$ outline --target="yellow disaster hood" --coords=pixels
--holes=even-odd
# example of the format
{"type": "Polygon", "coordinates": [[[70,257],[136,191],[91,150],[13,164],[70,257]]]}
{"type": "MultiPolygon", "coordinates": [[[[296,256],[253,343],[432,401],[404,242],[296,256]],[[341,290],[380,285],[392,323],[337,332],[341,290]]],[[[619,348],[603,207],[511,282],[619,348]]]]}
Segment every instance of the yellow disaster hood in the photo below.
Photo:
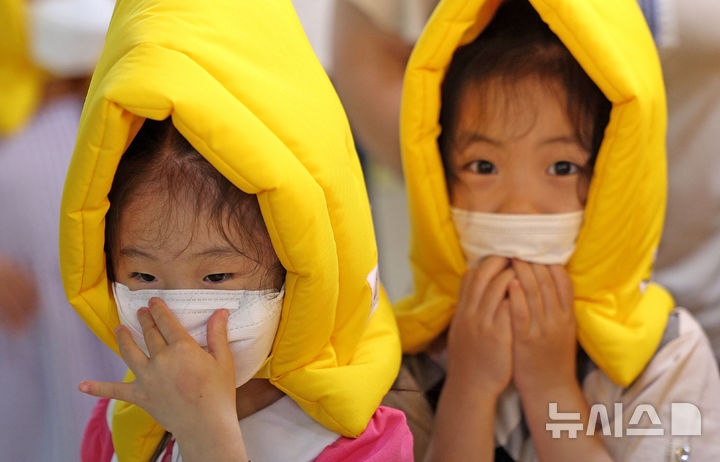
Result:
{"type": "MultiPolygon", "coordinates": [[[[665,149],[666,111],[663,82],[656,50],[640,10],[634,0],[530,0],[531,4],[612,104],[610,120],[597,159],[576,250],[567,266],[573,281],[579,342],[593,361],[616,383],[625,387],[637,377],[657,349],[674,301],[664,289],[648,281],[655,251],[660,240],[666,197],[666,172],[665,149]]],[[[462,275],[466,272],[466,263],[454,228],[438,145],[441,84],[455,49],[474,40],[490,21],[501,2],[497,0],[444,0],[438,5],[411,56],[405,77],[401,119],[402,151],[411,218],[411,263],[414,276],[414,293],[395,307],[404,350],[416,353],[446,329],[453,314],[462,275]]]]}
{"type": "MultiPolygon", "coordinates": [[[[117,352],[113,329],[120,323],[106,273],[103,245],[107,198],[120,158],[147,117],[158,121],[170,117],[177,130],[222,174],[243,191],[256,195],[274,248],[287,272],[282,316],[269,361],[257,376],[266,378],[297,402],[308,414],[332,431],[351,437],[360,435],[396,376],[400,361],[400,343],[391,308],[377,281],[377,253],[363,178],[346,117],[330,82],[313,53],[289,0],[267,2],[158,0],[119,0],[108,31],[106,44],[90,86],[63,195],[60,226],[61,270],[67,297],[81,317],[100,339],[117,352]]],[[[165,431],[137,406],[118,403],[112,421],[113,441],[120,460],[147,460],[165,431]]]]}

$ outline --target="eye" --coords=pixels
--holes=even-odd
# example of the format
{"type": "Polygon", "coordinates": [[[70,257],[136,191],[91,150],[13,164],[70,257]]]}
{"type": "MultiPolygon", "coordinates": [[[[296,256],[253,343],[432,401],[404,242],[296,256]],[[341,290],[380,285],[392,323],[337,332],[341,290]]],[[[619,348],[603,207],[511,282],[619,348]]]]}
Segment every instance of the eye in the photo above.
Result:
{"type": "Polygon", "coordinates": [[[558,161],[549,167],[548,172],[550,175],[565,176],[575,174],[579,172],[580,168],[575,164],[571,162],[567,161],[558,161]]]}
{"type": "Polygon", "coordinates": [[[232,278],[232,274],[230,273],[215,273],[217,274],[212,274],[205,276],[203,280],[206,282],[217,283],[222,282],[228,280],[232,278]]]}
{"type": "Polygon", "coordinates": [[[139,280],[140,281],[150,283],[148,282],[153,282],[157,280],[156,277],[150,274],[144,273],[134,272],[129,276],[133,279],[139,280]]]}
{"type": "Polygon", "coordinates": [[[482,175],[497,174],[497,169],[491,162],[484,160],[476,160],[466,164],[465,168],[475,173],[482,175]]]}

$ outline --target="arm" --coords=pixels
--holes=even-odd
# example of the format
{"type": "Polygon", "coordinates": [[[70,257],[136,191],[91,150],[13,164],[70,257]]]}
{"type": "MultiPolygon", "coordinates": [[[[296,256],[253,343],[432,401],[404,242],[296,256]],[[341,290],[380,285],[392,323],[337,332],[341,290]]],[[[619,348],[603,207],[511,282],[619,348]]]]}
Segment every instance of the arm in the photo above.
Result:
{"type": "Polygon", "coordinates": [[[137,311],[150,357],[146,356],[134,342],[127,328],[118,325],[116,333],[122,358],[138,379],[131,383],[83,382],[79,385],[80,391],[99,397],[119,399],[139,406],[144,409],[164,428],[174,434],[185,462],[212,460],[217,461],[248,461],[237,417],[235,387],[234,364],[227,340],[227,310],[219,310],[212,315],[208,323],[208,352],[204,351],[182,327],[161,299],[152,298],[149,307],[137,311]]]}
{"type": "Polygon", "coordinates": [[[377,160],[401,174],[399,131],[399,115],[404,71],[412,46],[396,35],[381,29],[356,7],[345,0],[339,0],[336,5],[333,35],[333,82],[347,112],[355,133],[369,153],[377,160]]]}
{"type": "Polygon", "coordinates": [[[557,403],[559,412],[579,412],[583,423],[588,422],[589,407],[575,377],[576,331],[573,309],[573,296],[572,283],[565,269],[559,265],[548,266],[513,260],[513,266],[518,278],[509,284],[513,337],[513,378],[521,400],[538,458],[542,461],[574,461],[581,453],[585,462],[612,461],[599,436],[587,436],[584,431],[579,431],[576,438],[569,438],[566,433],[556,440],[545,426],[549,421],[549,403],[557,403]]]}
{"type": "Polygon", "coordinates": [[[577,460],[577,454],[584,454],[583,460],[587,462],[593,461],[604,462],[612,460],[597,432],[595,436],[587,436],[584,430],[579,431],[576,438],[569,438],[567,433],[563,433],[560,438],[553,439],[550,431],[546,429],[546,423],[550,423],[549,414],[549,403],[557,403],[558,412],[580,412],[580,423],[587,424],[589,415],[589,406],[577,382],[573,380],[546,387],[539,386],[536,390],[531,390],[521,394],[521,400],[535,448],[541,461],[572,461],[577,460]]]}
{"type": "Polygon", "coordinates": [[[448,377],[440,397],[434,424],[434,431],[427,454],[426,461],[458,461],[467,460],[468,454],[477,454],[477,460],[492,460],[494,447],[493,434],[495,411],[498,394],[485,393],[460,379],[448,377]]]}
{"type": "Polygon", "coordinates": [[[478,460],[492,460],[494,449],[494,414],[497,398],[510,382],[512,367],[510,313],[506,296],[508,284],[514,277],[513,269],[507,267],[508,259],[490,256],[477,269],[471,270],[464,276],[455,313],[448,334],[448,373],[438,406],[432,438],[426,460],[437,461],[465,461],[470,453],[478,460]]]}

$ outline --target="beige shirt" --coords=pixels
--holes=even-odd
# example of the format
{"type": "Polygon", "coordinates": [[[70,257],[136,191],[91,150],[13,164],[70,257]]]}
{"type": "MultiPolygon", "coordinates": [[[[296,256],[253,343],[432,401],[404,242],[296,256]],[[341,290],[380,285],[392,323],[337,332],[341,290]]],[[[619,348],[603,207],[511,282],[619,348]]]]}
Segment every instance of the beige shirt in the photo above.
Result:
{"type": "Polygon", "coordinates": [[[660,347],[639,377],[626,389],[615,384],[599,369],[592,370],[584,379],[582,389],[590,405],[601,404],[607,409],[610,423],[613,428],[610,435],[603,436],[603,441],[615,461],[681,461],[680,455],[686,447],[691,455],[690,461],[720,461],[720,378],[715,360],[707,338],[697,321],[685,309],[677,308],[671,314],[660,347]],[[614,419],[616,403],[622,403],[622,437],[615,437],[614,419]],[[651,424],[652,414],[643,411],[638,405],[651,404],[659,419],[660,424],[651,424]],[[662,430],[663,436],[635,435],[631,434],[647,429],[662,430]],[[684,436],[679,433],[695,433],[696,416],[700,418],[701,436],[684,436]],[[630,425],[634,414],[641,418],[636,425],[630,425]],[[694,415],[693,405],[699,412],[699,416],[694,415]]]}

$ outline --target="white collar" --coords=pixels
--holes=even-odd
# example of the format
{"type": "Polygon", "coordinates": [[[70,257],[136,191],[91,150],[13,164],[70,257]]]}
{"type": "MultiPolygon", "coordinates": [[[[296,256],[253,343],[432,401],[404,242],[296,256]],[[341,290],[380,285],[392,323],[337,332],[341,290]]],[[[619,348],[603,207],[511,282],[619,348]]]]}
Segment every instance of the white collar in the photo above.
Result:
{"type": "Polygon", "coordinates": [[[249,459],[266,462],[307,461],[312,461],[329,445],[336,441],[340,435],[326,428],[314,420],[301,409],[298,404],[286,395],[273,404],[239,421],[249,459]]]}

